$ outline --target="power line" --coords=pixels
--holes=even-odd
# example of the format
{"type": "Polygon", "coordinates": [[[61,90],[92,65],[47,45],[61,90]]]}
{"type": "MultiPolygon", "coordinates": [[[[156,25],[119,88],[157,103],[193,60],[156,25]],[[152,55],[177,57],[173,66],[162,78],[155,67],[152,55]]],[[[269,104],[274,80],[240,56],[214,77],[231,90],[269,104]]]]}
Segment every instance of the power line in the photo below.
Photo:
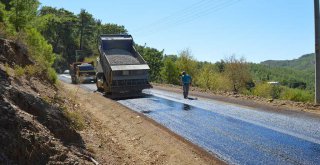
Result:
{"type": "Polygon", "coordinates": [[[153,35],[161,31],[167,30],[173,27],[181,25],[195,20],[206,15],[216,12],[233,5],[241,1],[242,0],[231,0],[227,1],[224,1],[224,2],[209,6],[207,6],[201,10],[195,11],[193,13],[185,14],[187,15],[182,15],[182,17],[177,17],[180,19],[176,20],[177,19],[168,21],[166,23],[160,24],[160,25],[156,27],[150,28],[150,30],[144,33],[143,32],[143,37],[147,37],[148,36],[153,35]]]}
{"type": "Polygon", "coordinates": [[[150,27],[154,27],[158,26],[162,24],[164,24],[173,20],[179,19],[179,17],[183,17],[183,16],[191,13],[191,14],[196,11],[200,9],[209,5],[216,0],[201,0],[189,6],[171,14],[156,21],[150,24],[144,26],[136,30],[133,31],[136,32],[140,32],[146,29],[149,29],[150,27]]]}
{"type": "Polygon", "coordinates": [[[164,24],[162,23],[166,22],[172,18],[179,16],[180,13],[184,14],[194,11],[192,10],[196,10],[201,7],[207,5],[208,3],[212,3],[212,0],[201,0],[197,2],[192,4],[191,5],[186,7],[181,10],[175,12],[156,21],[152,22],[152,23],[139,28],[139,29],[133,31],[135,32],[139,32],[145,29],[155,26],[159,24],[164,24]]]}
{"type": "Polygon", "coordinates": [[[173,25],[174,26],[176,25],[188,23],[196,19],[197,18],[199,18],[210,14],[216,12],[233,5],[241,1],[242,0],[231,0],[231,1],[221,4],[220,5],[201,12],[199,12],[195,14],[192,17],[188,18],[184,19],[186,20],[182,20],[173,25]]]}

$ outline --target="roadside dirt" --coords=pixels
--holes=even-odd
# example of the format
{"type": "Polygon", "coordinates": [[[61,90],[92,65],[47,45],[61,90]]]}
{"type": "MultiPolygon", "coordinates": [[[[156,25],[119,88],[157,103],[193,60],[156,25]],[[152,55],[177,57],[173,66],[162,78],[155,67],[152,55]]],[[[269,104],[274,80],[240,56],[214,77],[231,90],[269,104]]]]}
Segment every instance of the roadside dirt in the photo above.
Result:
{"type": "Polygon", "coordinates": [[[90,153],[86,151],[82,138],[72,126],[71,122],[62,110],[48,102],[49,99],[54,97],[56,93],[54,86],[42,82],[35,78],[28,79],[22,78],[17,79],[11,77],[3,70],[4,66],[0,63],[0,150],[0,164],[73,164],[93,164],[90,158],[92,157],[90,153]]]}
{"type": "Polygon", "coordinates": [[[23,46],[8,40],[0,39],[0,164],[23,164],[27,165],[40,164],[95,164],[91,159],[92,155],[86,151],[82,138],[73,126],[72,120],[66,114],[57,104],[56,98],[58,94],[56,87],[44,80],[36,76],[16,75],[13,67],[31,65],[34,63],[29,59],[27,51],[23,46]]]}
{"type": "Polygon", "coordinates": [[[80,133],[88,150],[95,154],[95,159],[102,164],[198,164],[226,164],[198,147],[176,135],[150,119],[127,108],[116,102],[105,97],[98,93],[94,93],[86,91],[76,86],[60,82],[59,89],[63,91],[62,96],[65,97],[73,97],[77,99],[78,105],[77,111],[84,115],[87,127],[82,131],[80,133]]]}
{"type": "MultiPolygon", "coordinates": [[[[289,113],[293,111],[303,112],[307,112],[309,115],[316,116],[320,117],[320,105],[316,105],[309,103],[296,102],[285,100],[273,100],[271,101],[268,99],[255,96],[248,96],[239,94],[235,94],[228,92],[216,92],[205,90],[195,87],[190,87],[190,95],[194,96],[217,100],[218,101],[226,102],[239,105],[262,109],[270,111],[274,111],[286,113],[289,113]]],[[[163,84],[154,83],[152,84],[155,89],[159,89],[163,90],[182,94],[182,87],[177,85],[163,84]]]]}

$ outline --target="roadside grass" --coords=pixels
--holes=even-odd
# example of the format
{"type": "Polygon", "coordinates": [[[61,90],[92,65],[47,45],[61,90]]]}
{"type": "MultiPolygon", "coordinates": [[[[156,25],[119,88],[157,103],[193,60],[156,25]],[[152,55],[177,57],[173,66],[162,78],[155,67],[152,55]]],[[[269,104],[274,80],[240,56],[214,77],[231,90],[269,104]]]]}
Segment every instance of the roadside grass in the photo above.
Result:
{"type": "Polygon", "coordinates": [[[37,71],[36,67],[33,65],[29,65],[24,68],[26,73],[28,76],[32,76],[36,75],[37,71]]]}
{"type": "Polygon", "coordinates": [[[271,99],[279,99],[281,96],[282,90],[283,92],[283,87],[281,86],[276,85],[272,85],[265,83],[260,83],[262,84],[257,84],[254,88],[252,92],[253,95],[265,98],[271,99]]]}
{"type": "Polygon", "coordinates": [[[80,112],[68,110],[69,109],[65,107],[63,108],[62,108],[65,115],[71,122],[71,123],[74,128],[75,129],[80,131],[84,129],[85,127],[85,121],[84,117],[80,114],[80,112]]]}
{"type": "MultiPolygon", "coordinates": [[[[42,100],[45,102],[50,105],[58,105],[57,109],[58,108],[62,111],[64,115],[70,122],[72,127],[76,130],[80,131],[84,129],[86,127],[84,115],[80,113],[76,107],[79,105],[73,97],[74,92],[68,93],[66,91],[66,96],[59,96],[62,94],[58,92],[53,98],[50,98],[46,96],[42,97],[42,100]]],[[[55,85],[57,86],[61,85],[59,84],[55,85]]]]}
{"type": "Polygon", "coordinates": [[[263,84],[257,84],[254,88],[251,94],[261,97],[271,99],[269,98],[275,99],[288,100],[296,102],[312,103],[314,100],[314,92],[306,90],[300,89],[296,89],[283,86],[275,86],[265,83],[261,83],[263,84]]]}
{"type": "Polygon", "coordinates": [[[56,71],[52,68],[50,68],[52,67],[48,68],[47,75],[48,80],[52,83],[55,84],[57,83],[57,79],[58,79],[56,71]]]}
{"type": "Polygon", "coordinates": [[[25,69],[22,67],[17,65],[15,66],[14,67],[14,75],[17,77],[22,77],[25,73],[25,69]]]}
{"type": "Polygon", "coordinates": [[[12,73],[9,71],[12,70],[7,62],[6,64],[5,62],[4,68],[5,66],[5,71],[7,75],[12,76],[12,73]]]}
{"type": "Polygon", "coordinates": [[[65,104],[65,105],[61,107],[66,117],[71,121],[72,125],[75,129],[80,131],[84,129],[86,127],[84,115],[79,112],[80,105],[77,101],[77,96],[79,88],[78,86],[77,90],[76,90],[69,92],[65,92],[66,96],[64,96],[69,102],[69,104],[65,104]]]}
{"type": "MultiPolygon", "coordinates": [[[[56,84],[58,79],[56,71],[52,68],[51,67],[47,68],[42,67],[44,66],[36,65],[28,65],[24,67],[22,67],[18,65],[14,66],[14,73],[15,77],[20,77],[24,76],[24,75],[28,77],[28,78],[36,76],[47,79],[50,83],[55,84],[56,84]]],[[[9,68],[10,66],[6,64],[5,66],[7,74],[9,72],[9,68]]]]}
{"type": "Polygon", "coordinates": [[[294,89],[286,87],[283,87],[284,90],[283,91],[281,94],[280,99],[287,100],[289,100],[297,102],[309,102],[309,103],[313,102],[314,98],[314,93],[309,91],[298,89],[294,89]]]}

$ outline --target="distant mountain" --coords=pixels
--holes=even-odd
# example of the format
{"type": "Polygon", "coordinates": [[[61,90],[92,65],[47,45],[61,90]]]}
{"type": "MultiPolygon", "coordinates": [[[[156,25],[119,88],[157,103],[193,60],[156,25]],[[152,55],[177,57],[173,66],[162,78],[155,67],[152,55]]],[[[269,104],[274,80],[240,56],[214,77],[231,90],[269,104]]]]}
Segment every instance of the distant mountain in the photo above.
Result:
{"type": "Polygon", "coordinates": [[[314,72],[315,56],[315,55],[313,52],[312,54],[308,54],[304,55],[297,59],[289,60],[268,60],[260,63],[260,64],[265,65],[269,67],[283,67],[287,68],[296,69],[302,71],[307,71],[314,72]]]}
{"type": "Polygon", "coordinates": [[[254,80],[259,81],[278,81],[283,85],[291,87],[297,84],[301,84],[305,83],[307,89],[312,90],[314,89],[314,76],[315,54],[306,54],[297,59],[289,60],[270,60],[262,62],[259,64],[251,64],[250,69],[253,75],[254,80]]]}

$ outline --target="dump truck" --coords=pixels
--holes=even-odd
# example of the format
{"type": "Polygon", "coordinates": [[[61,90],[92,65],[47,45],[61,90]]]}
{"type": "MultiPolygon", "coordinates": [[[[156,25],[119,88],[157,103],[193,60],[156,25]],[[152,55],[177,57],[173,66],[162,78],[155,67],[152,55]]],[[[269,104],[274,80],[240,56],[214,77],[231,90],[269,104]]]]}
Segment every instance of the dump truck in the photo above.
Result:
{"type": "Polygon", "coordinates": [[[100,54],[97,59],[96,68],[96,76],[97,80],[96,81],[97,89],[104,92],[109,95],[118,95],[141,94],[142,90],[152,87],[148,80],[148,72],[150,68],[146,62],[134,47],[134,43],[133,39],[131,35],[101,35],[99,39],[99,50],[100,54]]]}
{"type": "Polygon", "coordinates": [[[73,84],[84,83],[88,83],[95,82],[96,80],[96,72],[94,67],[94,63],[93,62],[87,63],[89,62],[75,62],[71,64],[70,65],[70,71],[71,79],[73,84]]]}

